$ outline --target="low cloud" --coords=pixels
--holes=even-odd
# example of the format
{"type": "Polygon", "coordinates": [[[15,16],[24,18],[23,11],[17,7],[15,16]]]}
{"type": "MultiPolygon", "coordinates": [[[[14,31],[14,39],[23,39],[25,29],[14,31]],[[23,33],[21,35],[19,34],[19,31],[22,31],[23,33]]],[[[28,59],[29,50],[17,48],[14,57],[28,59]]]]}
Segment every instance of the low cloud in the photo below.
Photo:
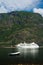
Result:
{"type": "Polygon", "coordinates": [[[33,11],[35,13],[39,13],[43,18],[43,9],[39,8],[34,8],[33,11]]]}

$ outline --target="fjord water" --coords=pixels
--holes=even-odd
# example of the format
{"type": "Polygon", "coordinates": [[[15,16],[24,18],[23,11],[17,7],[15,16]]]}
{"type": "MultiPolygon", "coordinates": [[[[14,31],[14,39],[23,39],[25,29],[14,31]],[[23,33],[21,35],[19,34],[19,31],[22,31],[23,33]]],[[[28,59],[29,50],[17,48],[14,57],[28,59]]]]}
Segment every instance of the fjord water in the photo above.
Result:
{"type": "Polygon", "coordinates": [[[43,48],[35,49],[26,49],[14,48],[0,48],[0,64],[8,64],[21,63],[43,63],[43,48]],[[7,55],[12,52],[15,52],[18,51],[20,52],[20,55],[11,56],[7,55]]]}

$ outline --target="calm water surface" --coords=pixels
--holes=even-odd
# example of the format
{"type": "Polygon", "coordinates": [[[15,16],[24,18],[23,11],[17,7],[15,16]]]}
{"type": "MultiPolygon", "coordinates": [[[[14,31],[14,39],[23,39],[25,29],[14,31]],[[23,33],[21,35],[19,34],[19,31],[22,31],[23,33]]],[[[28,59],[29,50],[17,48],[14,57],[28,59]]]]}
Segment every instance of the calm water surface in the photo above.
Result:
{"type": "Polygon", "coordinates": [[[17,48],[13,49],[9,48],[0,48],[0,64],[8,63],[12,64],[10,63],[43,63],[43,48],[37,49],[25,49],[17,48]],[[15,52],[18,51],[20,52],[20,55],[12,56],[7,55],[12,52],[15,52]]]}

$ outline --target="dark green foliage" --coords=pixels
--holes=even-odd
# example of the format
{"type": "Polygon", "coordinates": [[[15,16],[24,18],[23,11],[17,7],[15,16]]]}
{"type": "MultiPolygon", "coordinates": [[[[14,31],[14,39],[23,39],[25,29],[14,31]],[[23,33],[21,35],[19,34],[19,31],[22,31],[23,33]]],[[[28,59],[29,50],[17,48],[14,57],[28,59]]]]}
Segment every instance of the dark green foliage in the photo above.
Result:
{"type": "Polygon", "coordinates": [[[43,42],[43,17],[42,19],[41,15],[28,12],[21,12],[23,11],[19,12],[15,11],[17,12],[13,12],[5,14],[6,13],[0,14],[0,44],[5,44],[6,42],[6,45],[9,44],[13,43],[11,44],[15,45],[13,44],[18,44],[18,43],[26,41],[27,42],[34,42],[32,41],[37,42],[43,42]]]}

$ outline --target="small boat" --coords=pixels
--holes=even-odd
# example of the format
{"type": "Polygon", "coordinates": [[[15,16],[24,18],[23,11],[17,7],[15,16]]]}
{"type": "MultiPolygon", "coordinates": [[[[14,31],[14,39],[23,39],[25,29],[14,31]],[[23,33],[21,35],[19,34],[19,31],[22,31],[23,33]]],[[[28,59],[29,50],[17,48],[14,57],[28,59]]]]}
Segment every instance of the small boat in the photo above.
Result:
{"type": "Polygon", "coordinates": [[[14,53],[10,53],[7,55],[11,56],[18,55],[20,54],[20,52],[16,52],[14,53]]]}

